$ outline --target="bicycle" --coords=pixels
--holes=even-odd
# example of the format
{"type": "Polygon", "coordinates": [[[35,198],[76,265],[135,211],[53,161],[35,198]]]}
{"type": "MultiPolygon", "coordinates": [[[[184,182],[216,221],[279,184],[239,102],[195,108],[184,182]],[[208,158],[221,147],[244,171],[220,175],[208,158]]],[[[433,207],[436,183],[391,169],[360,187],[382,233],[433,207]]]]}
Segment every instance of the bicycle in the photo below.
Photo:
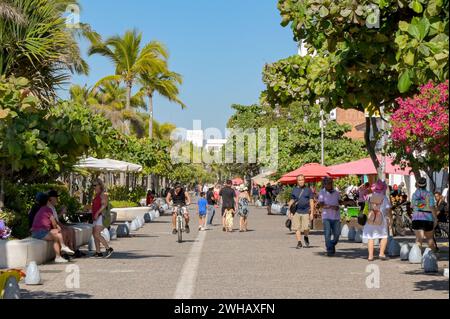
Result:
{"type": "Polygon", "coordinates": [[[186,206],[179,205],[175,205],[177,206],[174,206],[174,211],[177,215],[176,220],[176,227],[178,238],[178,243],[182,243],[182,232],[183,234],[185,228],[184,211],[187,210],[186,206]]]}
{"type": "Polygon", "coordinates": [[[447,222],[438,222],[438,223],[435,229],[435,237],[438,238],[442,238],[446,239],[449,238],[448,232],[449,230],[449,223],[447,222]]]}

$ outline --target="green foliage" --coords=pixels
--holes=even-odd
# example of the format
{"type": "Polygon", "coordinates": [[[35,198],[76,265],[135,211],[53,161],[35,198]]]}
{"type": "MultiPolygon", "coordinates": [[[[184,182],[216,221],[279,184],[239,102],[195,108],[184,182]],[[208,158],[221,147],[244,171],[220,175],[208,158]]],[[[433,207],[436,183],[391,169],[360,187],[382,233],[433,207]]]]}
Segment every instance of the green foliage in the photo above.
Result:
{"type": "Polygon", "coordinates": [[[293,186],[285,186],[279,194],[277,198],[281,203],[287,203],[291,200],[291,196],[293,188],[293,186]]]}
{"type": "Polygon", "coordinates": [[[139,206],[136,202],[132,201],[117,201],[115,200],[110,202],[112,208],[122,208],[137,207],[139,206]]]}
{"type": "Polygon", "coordinates": [[[334,186],[340,190],[341,192],[344,191],[347,186],[351,185],[358,186],[360,183],[358,176],[348,176],[334,180],[334,186]]]}
{"type": "Polygon", "coordinates": [[[26,238],[29,234],[29,230],[31,226],[28,222],[28,213],[35,202],[36,194],[40,192],[46,192],[53,189],[57,191],[59,195],[59,206],[57,210],[64,206],[67,210],[67,214],[69,217],[81,210],[81,205],[76,198],[71,197],[66,186],[61,184],[38,184],[22,185],[6,183],[5,188],[5,204],[6,210],[9,220],[8,224],[11,228],[13,232],[13,236],[17,238],[26,238]]]}
{"type": "Polygon", "coordinates": [[[0,164],[0,174],[5,174],[12,180],[20,180],[24,182],[44,181],[54,177],[63,171],[70,171],[73,165],[78,161],[79,157],[94,151],[100,155],[105,147],[104,140],[113,134],[110,123],[100,115],[95,115],[86,107],[70,102],[61,102],[49,109],[43,107],[40,101],[35,97],[28,94],[29,83],[26,79],[10,77],[9,79],[0,78],[0,160],[6,164],[3,170],[0,164]]]}
{"type": "MultiPolygon", "coordinates": [[[[317,56],[312,59],[327,59],[330,63],[330,67],[323,70],[326,74],[322,85],[329,86],[335,83],[336,89],[330,100],[340,103],[344,102],[344,107],[368,107],[377,108],[383,102],[388,107],[395,107],[393,101],[399,93],[415,91],[413,85],[425,84],[429,80],[440,82],[448,78],[448,18],[449,0],[359,0],[355,1],[307,0],[303,1],[293,0],[278,0],[278,6],[282,19],[282,26],[291,25],[295,41],[304,40],[310,53],[316,50],[317,56]]],[[[308,71],[306,75],[299,75],[309,81],[308,71]]],[[[287,77],[286,82],[299,82],[287,77]]]]}
{"type": "MultiPolygon", "coordinates": [[[[276,178],[307,163],[320,162],[321,158],[321,131],[319,123],[320,119],[319,107],[315,105],[309,107],[305,107],[299,103],[292,103],[289,108],[282,108],[275,112],[269,107],[252,105],[248,107],[233,105],[236,112],[231,118],[228,124],[230,128],[252,129],[256,130],[260,128],[278,128],[278,173],[276,178]]],[[[363,158],[367,156],[362,142],[351,140],[343,135],[351,130],[348,125],[342,125],[330,120],[325,127],[325,162],[327,166],[363,158]]],[[[239,164],[234,166],[234,171],[240,173],[246,172],[253,168],[246,164],[239,164]]],[[[257,166],[268,164],[260,162],[257,166]]]]}
{"type": "Polygon", "coordinates": [[[139,203],[140,200],[145,197],[147,193],[145,188],[141,186],[137,186],[133,188],[128,188],[125,186],[114,186],[108,189],[108,194],[111,201],[125,201],[132,202],[136,204],[139,203]]]}
{"type": "MultiPolygon", "coordinates": [[[[74,34],[66,26],[66,20],[62,15],[68,3],[77,3],[77,1],[61,0],[3,0],[1,1],[15,10],[21,19],[2,19],[0,26],[0,75],[23,77],[31,79],[30,88],[34,95],[39,97],[47,103],[54,100],[56,96],[56,87],[69,80],[71,72],[87,73],[88,67],[81,57],[78,45],[75,40],[74,34]]],[[[82,26],[87,30],[87,26],[82,26]]]]}

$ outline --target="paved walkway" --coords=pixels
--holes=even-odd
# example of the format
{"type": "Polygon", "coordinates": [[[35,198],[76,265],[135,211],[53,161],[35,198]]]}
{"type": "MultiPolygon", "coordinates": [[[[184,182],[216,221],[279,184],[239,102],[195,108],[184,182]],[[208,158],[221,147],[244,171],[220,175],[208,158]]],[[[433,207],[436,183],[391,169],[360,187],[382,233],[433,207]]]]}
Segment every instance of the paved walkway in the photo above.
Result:
{"type": "MultiPolygon", "coordinates": [[[[325,256],[323,235],[321,231],[314,231],[310,237],[312,248],[297,250],[295,236],[284,227],[285,216],[268,216],[264,209],[252,207],[249,222],[250,231],[246,233],[224,233],[219,225],[208,231],[197,232],[197,219],[193,213],[196,206],[191,206],[191,233],[185,236],[186,242],[178,244],[175,236],[170,234],[170,216],[163,216],[153,223],[147,224],[130,238],[122,238],[111,243],[116,253],[108,260],[88,258],[79,259],[69,265],[79,266],[80,288],[72,286],[73,267],[50,264],[40,266],[43,286],[28,286],[21,284],[23,298],[198,298],[383,298],[448,298],[449,282],[442,274],[443,268],[448,267],[448,246],[441,245],[440,274],[425,275],[419,265],[413,265],[396,259],[388,261],[374,261],[380,272],[380,287],[368,289],[366,283],[368,273],[365,246],[344,240],[338,245],[337,256],[330,258],[325,256]]],[[[216,216],[214,222],[220,224],[220,219],[216,216]]]]}

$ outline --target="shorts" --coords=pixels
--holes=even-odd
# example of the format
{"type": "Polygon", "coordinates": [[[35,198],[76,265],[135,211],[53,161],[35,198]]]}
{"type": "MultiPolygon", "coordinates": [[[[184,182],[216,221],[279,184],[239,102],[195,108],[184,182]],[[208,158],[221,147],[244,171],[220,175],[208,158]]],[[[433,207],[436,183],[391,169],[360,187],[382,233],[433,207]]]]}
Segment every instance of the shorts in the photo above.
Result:
{"type": "MultiPolygon", "coordinates": [[[[183,213],[183,215],[189,215],[189,213],[186,207],[184,206],[182,206],[181,209],[183,213]]],[[[172,215],[177,214],[177,207],[174,207],[172,213],[172,215]]]]}
{"type": "Polygon", "coordinates": [[[94,227],[97,226],[105,227],[103,225],[103,218],[101,214],[97,219],[97,220],[94,221],[93,224],[94,227]]]}
{"type": "Polygon", "coordinates": [[[310,229],[310,214],[301,214],[297,213],[293,215],[292,220],[292,225],[291,230],[294,231],[298,231],[302,232],[311,230],[310,229]]]}
{"type": "Polygon", "coordinates": [[[32,238],[34,238],[40,240],[44,240],[44,238],[51,232],[48,230],[38,230],[36,231],[32,231],[32,238]]]}
{"type": "Polygon", "coordinates": [[[412,229],[415,230],[422,230],[426,232],[434,231],[433,230],[434,226],[434,222],[433,221],[417,220],[413,220],[412,223],[412,229]]]}
{"type": "Polygon", "coordinates": [[[206,211],[202,212],[199,212],[199,216],[201,217],[205,217],[207,213],[206,211]]]}
{"type": "Polygon", "coordinates": [[[228,210],[232,210],[234,214],[234,208],[228,208],[222,207],[222,209],[221,213],[223,217],[225,215],[225,211],[228,210]]]}

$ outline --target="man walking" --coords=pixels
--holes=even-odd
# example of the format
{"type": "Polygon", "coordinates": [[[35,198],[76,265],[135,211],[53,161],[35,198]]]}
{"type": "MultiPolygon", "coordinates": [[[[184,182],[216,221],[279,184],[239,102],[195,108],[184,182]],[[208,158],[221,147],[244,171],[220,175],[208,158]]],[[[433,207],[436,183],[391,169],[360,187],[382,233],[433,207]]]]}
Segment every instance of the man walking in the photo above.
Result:
{"type": "Polygon", "coordinates": [[[215,210],[214,206],[216,203],[214,195],[214,188],[212,187],[208,189],[207,193],[206,191],[207,207],[207,225],[210,226],[212,225],[213,219],[215,214],[215,210]]]}
{"type": "Polygon", "coordinates": [[[341,230],[340,215],[340,195],[338,191],[333,187],[333,179],[326,177],[323,181],[323,189],[320,191],[318,200],[319,204],[319,207],[322,207],[322,216],[327,255],[332,256],[336,253],[335,248],[339,240],[341,230]],[[334,236],[332,241],[331,236],[334,236]]]}
{"type": "Polygon", "coordinates": [[[289,203],[289,211],[291,211],[291,206],[295,204],[295,215],[291,213],[292,225],[291,229],[296,231],[297,247],[295,248],[299,249],[303,247],[301,240],[301,234],[304,234],[305,247],[308,248],[310,244],[308,236],[310,230],[309,226],[314,217],[314,197],[313,193],[310,188],[306,186],[305,182],[305,178],[302,174],[297,177],[297,186],[292,190],[291,199],[289,203]]]}
{"type": "Polygon", "coordinates": [[[268,215],[272,215],[271,211],[271,207],[273,202],[273,198],[274,194],[273,193],[273,189],[270,183],[267,183],[266,188],[266,202],[268,215]]]}
{"type": "Polygon", "coordinates": [[[222,207],[221,209],[222,217],[223,230],[225,233],[226,229],[225,214],[226,210],[233,210],[235,213],[237,204],[236,195],[235,191],[232,188],[232,182],[231,180],[227,180],[224,187],[221,189],[219,194],[222,207]]]}

